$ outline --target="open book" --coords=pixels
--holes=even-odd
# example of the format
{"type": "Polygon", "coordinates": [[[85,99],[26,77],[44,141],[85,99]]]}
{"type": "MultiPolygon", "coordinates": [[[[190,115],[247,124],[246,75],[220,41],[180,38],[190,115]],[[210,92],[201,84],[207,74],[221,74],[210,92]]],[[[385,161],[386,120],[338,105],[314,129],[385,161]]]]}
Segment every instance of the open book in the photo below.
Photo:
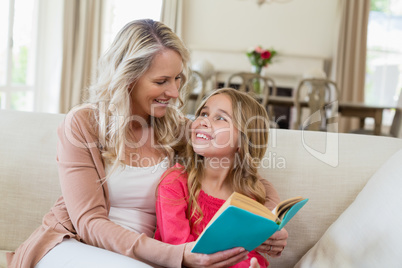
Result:
{"type": "Polygon", "coordinates": [[[248,197],[239,193],[234,192],[226,201],[213,217],[204,230],[198,238],[191,252],[209,254],[236,247],[243,247],[249,251],[253,250],[264,242],[274,233],[284,227],[289,220],[303,207],[308,200],[301,197],[295,197],[280,202],[274,210],[270,211],[267,207],[248,197]]]}

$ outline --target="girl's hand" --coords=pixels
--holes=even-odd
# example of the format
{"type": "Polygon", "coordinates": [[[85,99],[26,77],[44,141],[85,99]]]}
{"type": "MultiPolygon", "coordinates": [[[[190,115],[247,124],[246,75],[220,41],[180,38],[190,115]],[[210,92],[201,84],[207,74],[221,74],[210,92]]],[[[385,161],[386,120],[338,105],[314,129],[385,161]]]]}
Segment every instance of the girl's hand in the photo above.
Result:
{"type": "Polygon", "coordinates": [[[232,266],[244,260],[248,259],[247,253],[250,253],[243,248],[235,248],[219,252],[212,254],[207,254],[191,253],[191,250],[195,244],[195,242],[191,242],[186,244],[183,258],[183,265],[187,267],[216,267],[216,268],[232,266]]]}
{"type": "Polygon", "coordinates": [[[265,253],[272,257],[277,257],[281,256],[282,252],[284,249],[287,243],[288,233],[283,227],[281,230],[276,232],[266,241],[258,247],[255,250],[262,253],[265,253]]]}
{"type": "Polygon", "coordinates": [[[250,261],[250,265],[249,268],[260,268],[260,266],[257,259],[258,258],[252,257],[250,261]]]}

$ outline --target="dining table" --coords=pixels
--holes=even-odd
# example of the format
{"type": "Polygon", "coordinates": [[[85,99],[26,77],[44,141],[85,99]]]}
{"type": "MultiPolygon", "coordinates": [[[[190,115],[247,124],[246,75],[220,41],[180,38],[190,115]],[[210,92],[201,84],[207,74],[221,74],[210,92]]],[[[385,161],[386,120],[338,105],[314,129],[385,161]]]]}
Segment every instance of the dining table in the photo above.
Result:
{"type": "MultiPolygon", "coordinates": [[[[369,104],[362,102],[352,102],[338,101],[338,111],[342,116],[353,117],[358,117],[360,121],[360,128],[364,128],[365,120],[367,118],[374,118],[374,135],[381,135],[382,120],[383,116],[383,111],[387,109],[392,109],[396,106],[386,105],[381,105],[369,104]]],[[[291,107],[295,105],[294,97],[276,96],[270,96],[268,100],[268,105],[281,106],[286,106],[291,107]]],[[[300,101],[300,105],[303,107],[308,107],[307,101],[300,101]]]]}
{"type": "MultiPolygon", "coordinates": [[[[354,102],[338,101],[338,111],[342,116],[351,117],[358,117],[360,121],[360,128],[364,128],[365,120],[367,118],[374,118],[374,126],[373,135],[381,135],[381,131],[383,115],[383,111],[387,109],[392,109],[397,107],[390,105],[382,105],[370,104],[362,102],[354,102]]],[[[294,97],[290,96],[269,96],[267,105],[280,106],[286,106],[290,108],[295,106],[295,102],[294,97]]],[[[302,107],[307,107],[309,103],[305,100],[298,101],[302,107]]],[[[198,95],[190,94],[190,99],[196,99],[198,95]]]]}

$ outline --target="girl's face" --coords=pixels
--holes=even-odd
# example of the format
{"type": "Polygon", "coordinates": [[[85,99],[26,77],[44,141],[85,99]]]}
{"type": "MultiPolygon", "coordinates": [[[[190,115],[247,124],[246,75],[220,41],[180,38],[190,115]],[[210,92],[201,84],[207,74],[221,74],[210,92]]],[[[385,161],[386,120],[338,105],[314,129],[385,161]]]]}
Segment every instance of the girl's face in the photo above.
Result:
{"type": "Polygon", "coordinates": [[[195,152],[200,155],[211,158],[215,157],[220,159],[226,157],[230,160],[233,159],[238,149],[238,142],[239,132],[233,123],[233,113],[231,99],[226,94],[218,94],[209,98],[199,115],[192,124],[191,128],[192,132],[191,138],[193,147],[195,152]]]}
{"type": "Polygon", "coordinates": [[[181,56],[177,52],[170,49],[166,49],[155,55],[153,60],[149,69],[139,79],[132,89],[131,96],[131,100],[133,109],[132,113],[145,119],[148,119],[150,115],[157,117],[162,117],[165,115],[167,108],[179,95],[178,88],[179,90],[183,65],[181,56]]]}

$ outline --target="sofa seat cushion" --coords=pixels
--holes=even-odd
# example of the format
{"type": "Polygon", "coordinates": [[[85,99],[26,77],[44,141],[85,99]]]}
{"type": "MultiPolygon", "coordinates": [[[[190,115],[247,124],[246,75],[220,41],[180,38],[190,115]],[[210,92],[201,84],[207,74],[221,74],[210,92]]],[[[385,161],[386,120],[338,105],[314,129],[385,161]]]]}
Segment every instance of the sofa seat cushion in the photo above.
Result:
{"type": "Polygon", "coordinates": [[[6,255],[7,251],[8,252],[10,251],[0,250],[0,268],[7,268],[6,255]]]}
{"type": "Polygon", "coordinates": [[[370,179],[366,185],[353,202],[330,227],[322,237],[315,245],[298,263],[295,267],[303,268],[326,267],[400,267],[402,260],[402,255],[400,251],[402,247],[402,216],[399,212],[402,205],[402,200],[400,196],[400,192],[402,188],[402,149],[385,162],[370,179]]]}

